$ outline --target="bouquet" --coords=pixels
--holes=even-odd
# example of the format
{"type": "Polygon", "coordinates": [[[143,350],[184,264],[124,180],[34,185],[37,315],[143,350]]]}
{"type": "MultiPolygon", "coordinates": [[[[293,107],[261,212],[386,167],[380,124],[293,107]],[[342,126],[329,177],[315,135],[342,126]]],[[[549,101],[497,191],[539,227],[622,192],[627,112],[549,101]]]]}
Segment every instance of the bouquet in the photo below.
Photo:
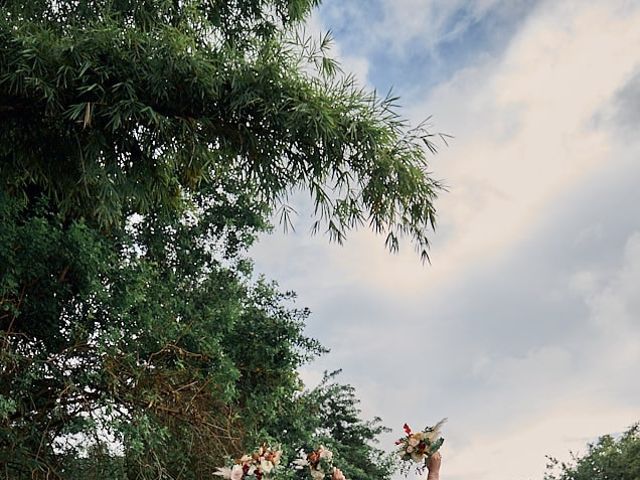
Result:
{"type": "Polygon", "coordinates": [[[333,466],[333,453],[322,445],[315,450],[307,454],[303,451],[300,452],[298,459],[292,462],[297,470],[309,469],[309,473],[313,480],[322,480],[329,475],[331,479],[344,480],[344,477],[341,472],[333,466]]]}
{"type": "Polygon", "coordinates": [[[214,475],[220,476],[226,479],[235,480],[255,479],[260,480],[268,478],[269,474],[278,466],[282,452],[263,445],[251,455],[244,455],[239,459],[230,467],[226,467],[218,468],[214,475]]]}
{"type": "Polygon", "coordinates": [[[395,442],[400,447],[397,452],[404,464],[400,470],[406,475],[414,463],[420,464],[415,468],[419,474],[422,474],[427,466],[429,458],[438,451],[444,442],[440,430],[446,420],[445,418],[432,427],[426,427],[423,431],[413,432],[409,426],[405,423],[403,427],[406,435],[395,442]]]}

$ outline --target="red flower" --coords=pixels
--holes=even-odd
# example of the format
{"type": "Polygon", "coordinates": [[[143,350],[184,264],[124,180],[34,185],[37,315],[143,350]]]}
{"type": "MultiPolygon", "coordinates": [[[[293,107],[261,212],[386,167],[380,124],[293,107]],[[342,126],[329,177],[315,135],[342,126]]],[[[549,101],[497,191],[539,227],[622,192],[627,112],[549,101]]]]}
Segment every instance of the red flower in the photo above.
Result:
{"type": "Polygon", "coordinates": [[[403,443],[403,441],[401,440],[397,440],[396,442],[395,440],[395,445],[399,445],[403,443]]]}
{"type": "Polygon", "coordinates": [[[411,435],[411,429],[406,422],[403,426],[403,428],[405,432],[407,435],[411,435]]]}

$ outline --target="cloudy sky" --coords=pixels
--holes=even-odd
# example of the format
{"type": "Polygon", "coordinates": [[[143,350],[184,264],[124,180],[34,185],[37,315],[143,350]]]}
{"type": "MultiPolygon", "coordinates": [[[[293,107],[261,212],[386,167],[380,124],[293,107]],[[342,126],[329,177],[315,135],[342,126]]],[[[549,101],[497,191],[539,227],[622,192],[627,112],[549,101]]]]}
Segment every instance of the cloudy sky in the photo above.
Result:
{"type": "Polygon", "coordinates": [[[327,0],[311,21],[311,29],[332,29],[344,70],[355,72],[364,84],[384,92],[391,87],[401,96],[405,115],[417,122],[432,115],[433,130],[454,135],[454,140],[431,160],[433,174],[450,186],[438,201],[439,227],[433,238],[432,265],[423,266],[409,244],[397,256],[386,252],[383,239],[365,231],[352,234],[343,247],[309,235],[306,216],[300,216],[296,233],[266,235],[254,250],[258,270],[298,293],[300,304],[313,309],[307,332],[332,349],[330,354],[303,370],[304,379],[314,383],[325,369],[343,368],[342,380],[357,386],[366,416],[379,415],[395,432],[382,440],[390,446],[405,420],[419,428],[447,416],[442,480],[541,480],[547,454],[567,459],[569,450],[584,450],[585,443],[606,432],[620,432],[640,418],[640,227],[640,136],[640,1],[428,0],[327,0]]]}

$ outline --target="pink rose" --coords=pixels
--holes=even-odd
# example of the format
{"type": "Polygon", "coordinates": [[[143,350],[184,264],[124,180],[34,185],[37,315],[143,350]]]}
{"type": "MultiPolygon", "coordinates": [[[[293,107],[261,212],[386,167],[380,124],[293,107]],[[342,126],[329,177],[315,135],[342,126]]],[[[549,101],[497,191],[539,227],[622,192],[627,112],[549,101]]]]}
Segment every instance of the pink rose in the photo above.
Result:
{"type": "Polygon", "coordinates": [[[336,468],[334,468],[331,480],[346,480],[345,476],[344,475],[340,469],[336,468]]]}

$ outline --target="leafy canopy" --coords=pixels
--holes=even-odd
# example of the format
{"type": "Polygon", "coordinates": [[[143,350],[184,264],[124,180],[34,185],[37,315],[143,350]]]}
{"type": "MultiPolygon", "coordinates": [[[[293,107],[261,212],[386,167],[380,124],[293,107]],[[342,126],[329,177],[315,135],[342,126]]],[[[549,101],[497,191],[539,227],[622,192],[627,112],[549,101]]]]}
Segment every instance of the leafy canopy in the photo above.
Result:
{"type": "Polygon", "coordinates": [[[422,128],[410,130],[394,109],[394,98],[381,98],[357,87],[353,78],[340,75],[333,61],[319,59],[327,39],[315,47],[300,38],[300,23],[317,2],[310,0],[161,1],[73,0],[42,0],[31,2],[7,0],[1,3],[0,32],[0,110],[1,117],[0,173],[12,195],[26,197],[34,186],[48,194],[63,213],[86,218],[107,228],[122,222],[129,214],[160,210],[162,214],[186,208],[201,190],[223,188],[229,178],[241,183],[246,190],[272,207],[282,205],[291,189],[302,188],[311,193],[317,216],[316,230],[324,230],[335,240],[342,241],[350,229],[365,224],[386,235],[388,247],[395,250],[402,235],[412,237],[423,258],[427,258],[428,232],[435,222],[434,200],[440,185],[427,174],[426,146],[434,150],[430,134],[422,128]]]}

